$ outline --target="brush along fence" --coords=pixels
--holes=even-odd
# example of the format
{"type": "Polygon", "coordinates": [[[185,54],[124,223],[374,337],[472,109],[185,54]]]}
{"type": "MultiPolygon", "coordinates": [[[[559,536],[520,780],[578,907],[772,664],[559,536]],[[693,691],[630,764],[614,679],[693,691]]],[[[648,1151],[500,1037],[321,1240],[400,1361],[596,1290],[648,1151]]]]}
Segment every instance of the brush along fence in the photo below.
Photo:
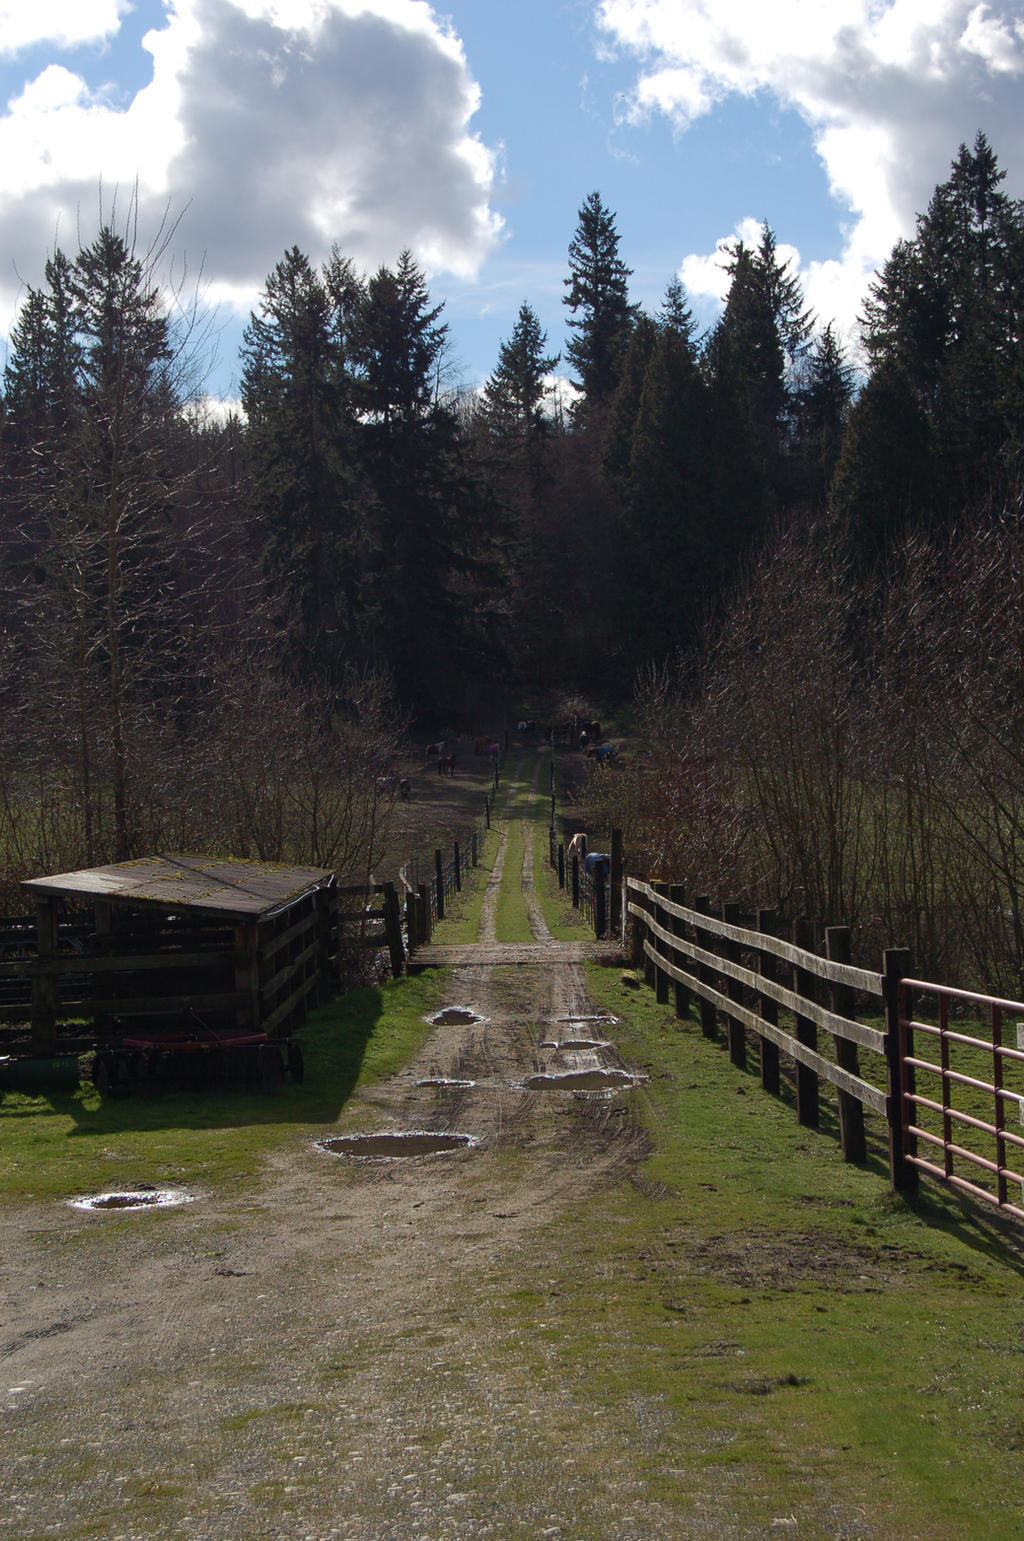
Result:
{"type": "Polygon", "coordinates": [[[753,925],[745,924],[735,904],[714,915],[705,896],[686,906],[681,888],[629,877],[624,883],[624,903],[631,934],[631,955],[662,1003],[673,1001],[676,1016],[686,1016],[694,999],[704,1036],[716,1037],[720,1023],[732,1063],[746,1070],[750,1053],[756,1056],[763,1088],[779,1095],[782,1055],[792,1066],[799,1123],[819,1128],[821,1082],[835,1087],[842,1153],[850,1162],[866,1159],[865,1112],[876,1114],[885,1124],[892,1188],[912,1190],[921,1171],[1023,1219],[1024,1149],[1024,1048],[1017,1044],[1018,1021],[1024,1038],[1024,1005],[909,978],[910,958],[906,949],[886,949],[881,973],[851,966],[849,929],[835,926],[825,930],[826,956],[814,951],[812,929],[797,921],[792,942],[777,935],[775,913],[760,910],[753,925]],[[1003,1042],[1013,1020],[1013,1042],[1003,1042]]]}

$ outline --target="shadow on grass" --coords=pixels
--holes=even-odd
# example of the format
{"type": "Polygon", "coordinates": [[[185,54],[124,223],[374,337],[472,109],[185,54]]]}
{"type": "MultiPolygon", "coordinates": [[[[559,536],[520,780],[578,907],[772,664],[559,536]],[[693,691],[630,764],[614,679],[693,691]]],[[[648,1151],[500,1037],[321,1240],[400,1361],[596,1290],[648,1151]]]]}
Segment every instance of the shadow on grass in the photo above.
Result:
{"type": "Polygon", "coordinates": [[[303,1050],[306,1071],[301,1085],[287,1080],[273,1093],[223,1086],[172,1091],[142,1090],[102,1101],[88,1081],[73,1092],[34,1095],[6,1093],[0,1103],[0,1126],[59,1116],[71,1121],[70,1137],[142,1130],[234,1128],[262,1125],[335,1121],[357,1084],[374,1034],[380,1027],[384,1010],[384,992],[376,986],[353,990],[313,1012],[296,1037],[303,1050]]]}
{"type": "MultiPolygon", "coordinates": [[[[1008,1213],[923,1175],[916,1190],[889,1195],[890,1204],[906,1208],[929,1228],[945,1232],[963,1246],[1024,1277],[1024,1222],[1008,1213]]],[[[888,1185],[891,1177],[887,1129],[884,1123],[867,1112],[865,1122],[866,1155],[857,1165],[878,1177],[881,1184],[888,1185]]],[[[829,1140],[835,1146],[841,1145],[841,1129],[837,1104],[826,1093],[818,1104],[818,1126],[807,1126],[808,1136],[829,1140]]],[[[782,1073],[777,1100],[797,1118],[797,1104],[794,1062],[786,1060],[782,1073]]],[[[755,1043],[749,1041],[746,1067],[736,1072],[749,1085],[760,1085],[755,1043]]],[[[729,1042],[718,1026],[713,1041],[725,1053],[729,1042]]],[[[692,1011],[686,1020],[699,1027],[699,1018],[692,1011]]]]}

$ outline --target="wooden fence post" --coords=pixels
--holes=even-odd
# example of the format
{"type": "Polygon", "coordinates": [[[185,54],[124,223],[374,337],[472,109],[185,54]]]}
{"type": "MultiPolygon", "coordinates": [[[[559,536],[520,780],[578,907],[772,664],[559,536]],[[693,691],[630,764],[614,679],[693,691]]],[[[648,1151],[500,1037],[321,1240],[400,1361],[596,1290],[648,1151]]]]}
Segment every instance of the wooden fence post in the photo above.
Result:
{"type": "MultiPolygon", "coordinates": [[[[646,945],[641,960],[644,971],[645,985],[656,992],[659,978],[657,967],[650,955],[651,950],[657,950],[657,942],[651,929],[646,927],[646,945]]],[[[653,922],[658,919],[658,907],[656,899],[649,893],[646,897],[645,907],[653,922]]],[[[659,884],[655,879],[650,879],[647,886],[656,894],[659,890],[659,884]]]]}
{"type": "MultiPolygon", "coordinates": [[[[820,1123],[819,1100],[819,1078],[815,1072],[798,1061],[796,1067],[797,1122],[807,1127],[818,1128],[820,1123]]],[[[795,1024],[797,1042],[813,1049],[817,1049],[817,1027],[812,1021],[797,1014],[795,1024]]],[[[793,939],[796,946],[807,951],[813,951],[813,927],[807,919],[799,918],[794,922],[793,939]]],[[[793,974],[794,992],[810,1000],[814,1000],[814,975],[794,965],[793,974]]]]}
{"type": "Polygon", "coordinates": [[[443,870],[443,857],[441,849],[435,849],[434,857],[435,865],[436,895],[436,912],[438,921],[443,920],[445,915],[444,879],[443,870]]]}
{"type": "Polygon", "coordinates": [[[317,989],[316,996],[317,1004],[324,1004],[332,998],[335,986],[331,974],[331,942],[338,929],[338,917],[340,906],[339,896],[334,888],[317,890],[314,899],[316,911],[317,961],[317,989]]]}
{"type": "MultiPolygon", "coordinates": [[[[726,1029],[730,1060],[738,1068],[745,1070],[747,1066],[746,1035],[744,1024],[730,1015],[727,1020],[726,1029]]],[[[740,963],[742,950],[737,941],[723,940],[722,953],[725,960],[736,963],[740,963]]],[[[722,918],[728,925],[739,926],[741,918],[739,903],[731,902],[723,906],[722,918]]],[[[727,994],[729,999],[741,1004],[743,999],[743,987],[729,977],[727,984],[727,994]]]]}
{"type": "MultiPolygon", "coordinates": [[[[690,992],[686,985],[678,981],[674,981],[675,1007],[675,1016],[682,1019],[688,1015],[690,1007],[690,992]]],[[[673,904],[685,907],[685,890],[683,885],[674,884],[669,887],[669,897],[673,904]]],[[[672,934],[678,937],[685,937],[685,921],[674,915],[671,919],[672,934]]],[[[677,967],[683,968],[683,955],[673,954],[673,960],[677,967]]]]}
{"type": "MultiPolygon", "coordinates": [[[[716,1010],[713,1004],[702,997],[700,1007],[702,1035],[708,1038],[714,1038],[716,1030],[716,1010]]],[[[696,896],[693,908],[700,914],[711,915],[710,895],[696,896]]],[[[701,983],[713,984],[714,972],[709,965],[701,963],[698,967],[698,978],[701,983]]],[[[708,934],[698,929],[698,944],[703,950],[708,950],[708,934]]]]}
{"type": "Polygon", "coordinates": [[[594,922],[595,938],[601,940],[607,935],[607,921],[608,908],[607,901],[607,879],[605,870],[602,862],[595,865],[593,877],[594,911],[594,922]]]}
{"type": "MultiPolygon", "coordinates": [[[[763,1036],[759,1041],[761,1086],[768,1092],[777,1096],[780,1090],[780,1065],[778,1044],[763,1036]]],[[[778,1025],[778,1004],[770,995],[764,994],[759,997],[759,1013],[766,1022],[772,1025],[778,1025]]],[[[774,954],[766,951],[759,954],[759,972],[768,981],[774,983],[778,977],[777,961],[774,954]]],[[[775,935],[777,915],[771,908],[758,911],[757,920],[757,930],[767,935],[775,935]]]]}
{"type": "Polygon", "coordinates": [[[401,930],[401,921],[398,897],[394,884],[387,882],[384,886],[384,915],[385,933],[389,952],[392,975],[397,978],[402,974],[404,967],[404,951],[401,930]]]}
{"type": "MultiPolygon", "coordinates": [[[[58,979],[54,973],[40,973],[32,976],[31,1048],[34,1055],[49,1056],[55,1052],[57,1035],[56,1024],[58,1001],[58,979]]],[[[58,927],[56,901],[53,897],[35,900],[37,957],[40,962],[54,958],[58,950],[58,927]]]]}
{"type": "MultiPolygon", "coordinates": [[[[863,1105],[853,1094],[838,1089],[838,1102],[841,1146],[844,1160],[848,1162],[863,1162],[866,1158],[866,1146],[863,1105]]],[[[849,927],[827,927],[826,932],[826,955],[831,962],[849,965],[851,958],[851,940],[849,927]]],[[[860,1072],[857,1044],[839,1035],[834,1035],[835,1056],[838,1067],[859,1076],[860,1072]]],[[[830,985],[831,1010],[846,1019],[853,1016],[853,990],[847,985],[832,981],[830,985]]]]}
{"type": "Polygon", "coordinates": [[[579,908],[580,891],[579,868],[579,858],[575,854],[572,859],[571,868],[571,898],[572,906],[575,910],[579,908]]]}
{"type": "MultiPolygon", "coordinates": [[[[642,922],[635,916],[630,916],[627,930],[630,946],[630,965],[636,971],[643,965],[644,953],[643,949],[646,930],[642,922]]],[[[646,909],[646,900],[642,905],[639,894],[635,896],[635,908],[646,909]]]]}
{"type": "Polygon", "coordinates": [[[622,893],[623,853],[622,834],[621,830],[613,829],[611,835],[610,868],[610,908],[609,929],[612,936],[621,936],[622,920],[622,893]]]}
{"type": "Polygon", "coordinates": [[[459,841],[454,842],[454,884],[456,892],[461,892],[462,888],[462,877],[460,848],[459,841]]]}
{"type": "Polygon", "coordinates": [[[424,944],[429,944],[432,930],[432,918],[429,888],[427,884],[420,884],[418,890],[418,904],[417,935],[424,944]]]}
{"type": "MultiPolygon", "coordinates": [[[[914,1191],[918,1184],[918,1172],[906,1157],[916,1154],[913,1141],[907,1130],[909,1119],[904,1097],[914,1089],[913,1070],[906,1063],[906,1055],[911,1048],[909,1032],[901,1028],[899,1002],[901,980],[908,975],[910,968],[910,954],[908,949],[889,949],[884,952],[883,967],[883,996],[885,1004],[885,1052],[887,1064],[887,1112],[891,1186],[894,1191],[914,1191]]],[[[907,1017],[911,1014],[907,1001],[907,1017]]]]}
{"type": "Polygon", "coordinates": [[[558,885],[560,890],[564,890],[566,885],[565,853],[564,844],[560,842],[557,847],[557,863],[558,885]]]}
{"type": "Polygon", "coordinates": [[[236,1024],[250,1032],[258,1032],[260,1025],[260,989],[259,964],[258,924],[252,920],[236,924],[234,928],[236,1012],[236,1024]]]}
{"type": "MultiPolygon", "coordinates": [[[[654,963],[653,967],[655,993],[658,1004],[667,1004],[669,999],[670,976],[654,963]]],[[[662,881],[651,883],[651,886],[660,897],[667,898],[670,890],[670,885],[662,881]]],[[[662,944],[659,939],[651,942],[658,953],[662,953],[662,944]]],[[[659,907],[656,912],[659,924],[664,924],[664,917],[659,907]]]]}
{"type": "Polygon", "coordinates": [[[416,947],[420,941],[418,921],[418,896],[414,890],[410,889],[406,892],[405,899],[406,931],[410,954],[416,947]]]}
{"type": "Polygon", "coordinates": [[[491,812],[490,799],[489,795],[485,795],[485,828],[489,830],[491,826],[490,815],[491,812]]]}

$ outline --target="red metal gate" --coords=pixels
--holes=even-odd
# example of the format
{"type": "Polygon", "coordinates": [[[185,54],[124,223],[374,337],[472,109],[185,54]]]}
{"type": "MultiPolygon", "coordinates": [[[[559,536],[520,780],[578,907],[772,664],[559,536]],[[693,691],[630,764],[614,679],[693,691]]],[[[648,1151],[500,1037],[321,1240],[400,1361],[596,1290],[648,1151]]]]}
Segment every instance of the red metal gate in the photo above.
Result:
{"type": "Polygon", "coordinates": [[[905,977],[899,987],[900,1102],[903,1158],[910,1166],[1024,1219],[1024,1046],[1024,1003],[1009,1001],[905,977]]]}

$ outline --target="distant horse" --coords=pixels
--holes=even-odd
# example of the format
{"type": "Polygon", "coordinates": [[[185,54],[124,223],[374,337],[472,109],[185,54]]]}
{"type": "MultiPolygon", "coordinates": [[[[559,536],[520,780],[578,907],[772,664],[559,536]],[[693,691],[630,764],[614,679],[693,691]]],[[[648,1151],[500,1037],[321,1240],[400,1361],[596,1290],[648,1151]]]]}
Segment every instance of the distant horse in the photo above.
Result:
{"type": "Polygon", "coordinates": [[[578,832],[572,838],[566,848],[565,855],[567,862],[571,862],[575,858],[583,860],[587,853],[587,835],[583,832],[578,832]]]}
{"type": "Polygon", "coordinates": [[[454,776],[455,772],[456,756],[452,754],[439,756],[437,764],[439,775],[454,776]]]}

